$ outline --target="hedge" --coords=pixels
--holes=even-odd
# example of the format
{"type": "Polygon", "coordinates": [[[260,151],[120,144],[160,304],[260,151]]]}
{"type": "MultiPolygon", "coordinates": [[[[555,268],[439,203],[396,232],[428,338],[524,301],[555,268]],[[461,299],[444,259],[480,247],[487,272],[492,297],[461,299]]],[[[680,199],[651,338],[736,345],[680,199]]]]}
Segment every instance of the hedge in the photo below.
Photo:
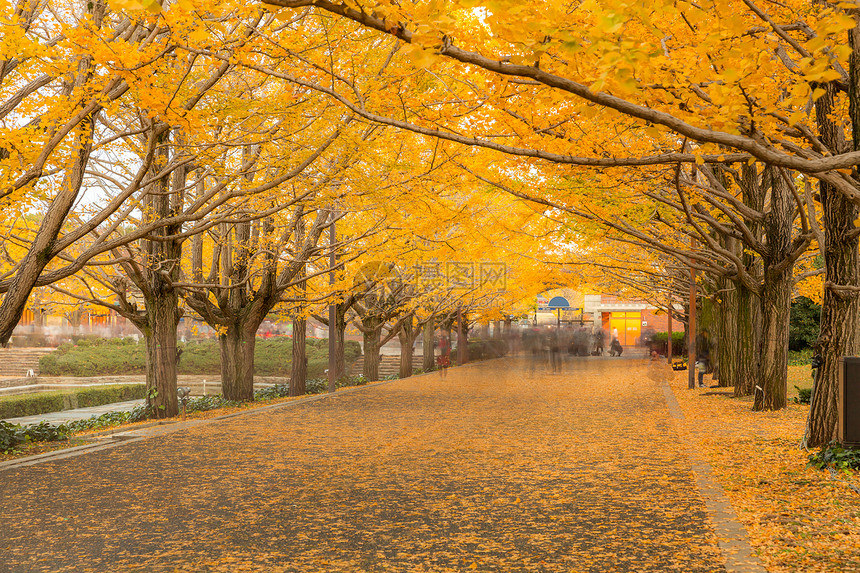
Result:
{"type": "Polygon", "coordinates": [[[85,387],[72,390],[54,391],[21,395],[4,396],[0,398],[0,419],[12,418],[42,414],[76,408],[89,407],[144,398],[145,394],[145,384],[131,384],[129,385],[112,385],[85,387]]]}
{"type": "MultiPolygon", "coordinates": [[[[136,341],[132,338],[119,339],[82,339],[76,344],[62,344],[56,351],[40,358],[40,371],[42,375],[90,377],[88,376],[144,374],[146,369],[146,350],[144,341],[136,341]]],[[[291,371],[292,351],[292,339],[281,337],[269,339],[258,337],[255,344],[255,374],[263,376],[289,376],[291,371]]],[[[217,340],[203,340],[178,344],[180,355],[178,366],[178,374],[203,375],[220,375],[220,350],[217,340]]],[[[308,360],[308,377],[322,376],[327,367],[328,353],[328,339],[307,339],[306,352],[308,360]]],[[[346,341],[344,352],[348,363],[354,361],[361,353],[359,344],[355,341],[346,341]]]]}
{"type": "Polygon", "coordinates": [[[468,341],[468,346],[469,360],[479,360],[502,357],[506,355],[508,349],[507,342],[503,340],[492,339],[490,340],[472,340],[468,341]]]}
{"type": "MultiPolygon", "coordinates": [[[[649,343],[650,348],[665,356],[668,351],[668,333],[664,331],[653,334],[649,343]]],[[[672,336],[673,344],[673,356],[682,356],[686,355],[686,336],[684,332],[675,331],[672,336]]]]}

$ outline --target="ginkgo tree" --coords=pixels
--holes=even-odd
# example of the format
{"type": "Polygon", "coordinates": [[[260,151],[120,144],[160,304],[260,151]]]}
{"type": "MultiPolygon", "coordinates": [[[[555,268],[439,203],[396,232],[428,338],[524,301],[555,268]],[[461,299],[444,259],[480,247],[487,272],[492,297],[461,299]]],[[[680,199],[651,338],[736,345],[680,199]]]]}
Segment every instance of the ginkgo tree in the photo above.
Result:
{"type": "Polygon", "coordinates": [[[858,185],[851,171],[860,157],[853,126],[860,120],[854,100],[857,20],[852,8],[793,2],[761,7],[751,0],[631,5],[608,0],[571,6],[552,2],[459,1],[425,3],[335,2],[324,0],[276,0],[270,3],[299,10],[312,6],[399,40],[404,57],[392,68],[403,72],[385,85],[393,97],[357,102],[346,89],[350,82],[324,85],[297,75],[294,80],[329,94],[355,113],[370,120],[461,143],[565,165],[624,166],[688,162],[719,163],[751,160],[807,174],[819,182],[824,224],[826,278],[819,349],[824,361],[817,378],[809,435],[811,444],[826,444],[835,434],[837,358],[858,351],[856,320],[858,312],[857,237],[853,224],[857,214],[858,185]],[[630,146],[623,134],[641,130],[653,138],[653,144],[630,146]],[[444,101],[437,90],[424,90],[420,84],[444,79],[444,101]],[[603,129],[581,129],[586,123],[603,129]],[[696,145],[681,145],[684,138],[696,145]]]}
{"type": "MultiPolygon", "coordinates": [[[[153,182],[153,176],[168,176],[172,168],[164,165],[165,173],[152,172],[159,140],[174,124],[187,128],[194,117],[193,108],[230,66],[219,59],[213,64],[195,56],[183,60],[172,32],[184,37],[218,23],[225,12],[210,12],[206,18],[191,18],[190,5],[177,6],[168,19],[156,22],[112,10],[106,1],[62,3],[36,2],[3,3],[1,16],[6,24],[0,77],[3,102],[2,151],[0,155],[0,194],[5,202],[4,213],[19,213],[27,209],[39,209],[42,223],[22,256],[0,281],[3,300],[0,304],[0,341],[6,342],[20,317],[31,289],[73,275],[91,258],[116,246],[101,240],[92,241],[86,250],[78,247],[97,227],[108,223],[114,213],[126,207],[133,195],[153,182]],[[112,128],[121,106],[133,105],[138,113],[150,119],[162,109],[169,120],[158,122],[140,146],[142,160],[136,164],[127,186],[99,209],[90,212],[74,211],[76,226],[67,225],[75,204],[81,201],[93,159],[110,152],[117,140],[141,133],[123,133],[112,128]],[[72,247],[76,244],[76,256],[46,272],[46,266],[72,247]]],[[[225,34],[224,44],[241,43],[249,28],[238,26],[235,37],[225,34]]]]}
{"type": "MultiPolygon", "coordinates": [[[[858,301],[856,204],[860,196],[853,170],[860,157],[854,126],[860,119],[854,100],[857,20],[850,7],[830,7],[796,2],[760,7],[750,0],[695,3],[663,1],[639,6],[604,0],[570,6],[559,3],[455,0],[421,3],[284,0],[217,13],[213,4],[202,0],[164,5],[127,1],[114,5],[129,10],[147,8],[150,16],[135,16],[134,22],[171,22],[184,13],[197,45],[182,48],[217,67],[229,63],[331,98],[356,119],[406,130],[452,144],[466,145],[524,159],[521,174],[575,167],[618,168],[655,165],[692,164],[708,182],[702,192],[720,197],[719,186],[707,178],[707,171],[757,164],[781,188],[778,212],[790,218],[788,195],[798,203],[793,184],[782,190],[780,180],[796,181],[794,171],[818,181],[822,210],[822,240],[825,274],[820,348],[825,364],[819,371],[810,421],[810,444],[824,444],[834,435],[837,358],[858,351],[857,325],[858,301]],[[227,14],[203,29],[187,6],[206,8],[200,14],[227,14]],[[243,33],[249,40],[231,52],[203,40],[238,39],[243,33]],[[287,8],[274,14],[249,17],[274,5],[287,8]],[[283,22],[274,34],[267,27],[274,21],[283,22]]],[[[743,195],[734,207],[762,211],[743,195]]],[[[789,261],[798,257],[799,245],[774,260],[789,261]]],[[[783,243],[789,223],[767,244],[783,243]]],[[[786,283],[786,264],[776,263],[782,283],[786,283]]],[[[474,159],[487,164],[497,156],[483,155],[474,159]]],[[[432,145],[432,155],[453,149],[432,145]]],[[[705,214],[697,213],[689,223],[700,223],[705,214]]],[[[530,199],[545,199],[540,188],[530,199]]],[[[786,288],[780,288],[778,299],[784,303],[786,288]]],[[[711,233],[698,233],[706,242],[711,233]]]]}

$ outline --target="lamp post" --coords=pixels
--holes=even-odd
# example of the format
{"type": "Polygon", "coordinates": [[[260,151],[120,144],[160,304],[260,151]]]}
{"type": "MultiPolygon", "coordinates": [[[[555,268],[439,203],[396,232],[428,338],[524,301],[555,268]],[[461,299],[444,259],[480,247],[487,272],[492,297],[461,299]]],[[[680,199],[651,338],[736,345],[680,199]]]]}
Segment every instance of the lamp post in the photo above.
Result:
{"type": "Polygon", "coordinates": [[[667,343],[668,347],[667,352],[667,360],[669,365],[672,365],[673,351],[672,345],[673,329],[673,318],[672,314],[673,306],[671,296],[669,293],[668,300],[667,308],[668,320],[668,332],[667,343]]]}
{"type": "MultiPolygon", "coordinates": [[[[690,262],[690,277],[689,300],[688,327],[688,388],[693,390],[696,386],[696,309],[697,295],[696,272],[693,263],[694,263],[692,256],[690,262]]],[[[691,252],[695,247],[695,238],[691,237],[690,242],[691,252]]]]}
{"type": "MultiPolygon", "coordinates": [[[[328,344],[328,392],[336,392],[336,333],[336,305],[333,300],[329,307],[328,344]]],[[[330,262],[330,267],[329,282],[331,286],[335,283],[335,271],[336,257],[335,253],[336,231],[335,225],[336,213],[333,209],[331,212],[331,222],[329,228],[330,262]]]]}

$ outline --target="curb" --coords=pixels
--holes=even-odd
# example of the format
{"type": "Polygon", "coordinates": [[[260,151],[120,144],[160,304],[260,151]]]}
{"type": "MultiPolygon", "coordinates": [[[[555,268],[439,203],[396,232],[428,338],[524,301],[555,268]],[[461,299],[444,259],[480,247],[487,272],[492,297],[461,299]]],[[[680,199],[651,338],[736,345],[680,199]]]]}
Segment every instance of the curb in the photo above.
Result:
{"type": "Polygon", "coordinates": [[[714,530],[727,573],[767,573],[767,569],[762,564],[751,547],[746,530],[739,520],[724,490],[717,480],[709,463],[702,458],[690,442],[678,430],[678,421],[683,420],[684,416],[671,387],[664,379],[660,384],[664,395],[669,413],[676,431],[679,441],[685,449],[695,477],[696,484],[714,526],[714,530]]]}

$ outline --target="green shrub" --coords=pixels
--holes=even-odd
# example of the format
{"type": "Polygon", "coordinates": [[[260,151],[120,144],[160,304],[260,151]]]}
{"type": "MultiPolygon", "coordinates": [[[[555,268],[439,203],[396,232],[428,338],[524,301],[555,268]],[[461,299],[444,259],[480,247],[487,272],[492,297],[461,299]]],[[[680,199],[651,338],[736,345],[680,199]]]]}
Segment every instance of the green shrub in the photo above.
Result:
{"type": "Polygon", "coordinates": [[[221,395],[210,395],[189,399],[186,404],[186,412],[205,411],[211,410],[224,407],[234,407],[240,405],[240,402],[233,401],[224,399],[221,395]]]}
{"type": "Polygon", "coordinates": [[[802,388],[796,385],[795,386],[798,392],[798,396],[794,399],[796,403],[805,404],[810,404],[811,398],[812,388],[802,388]]]}
{"type": "Polygon", "coordinates": [[[812,349],[808,348],[805,348],[801,350],[789,350],[788,355],[788,364],[793,366],[810,364],[813,353],[812,349]]]}
{"type": "Polygon", "coordinates": [[[202,340],[178,344],[181,351],[177,369],[180,374],[195,374],[220,375],[220,349],[217,340],[202,340]]]}
{"type": "Polygon", "coordinates": [[[64,398],[69,394],[64,392],[55,391],[53,392],[47,392],[22,395],[17,395],[0,397],[0,419],[11,418],[33,415],[44,413],[60,411],[64,409],[64,398]]]}
{"type": "Polygon", "coordinates": [[[809,349],[817,339],[819,334],[819,328],[821,307],[808,298],[801,296],[794,300],[791,304],[789,328],[789,349],[795,351],[809,349]]]}
{"type": "MultiPolygon", "coordinates": [[[[325,378],[308,378],[306,381],[306,394],[318,394],[328,392],[328,380],[325,378]]],[[[355,386],[366,385],[368,382],[363,375],[358,375],[356,376],[344,376],[336,381],[336,388],[341,388],[355,386]]]]}
{"type": "Polygon", "coordinates": [[[125,423],[131,423],[145,420],[150,417],[150,412],[147,406],[144,404],[135,407],[130,411],[125,411],[109,412],[96,416],[81,420],[74,420],[60,426],[58,426],[69,433],[73,433],[91,429],[99,429],[107,427],[116,426],[125,423]]]}
{"type": "Polygon", "coordinates": [[[848,470],[846,469],[860,470],[860,449],[844,449],[840,443],[832,442],[818,452],[809,455],[808,465],[820,469],[831,467],[838,470],[848,470]]]}
{"type": "Polygon", "coordinates": [[[84,338],[77,341],[77,345],[63,344],[55,351],[40,358],[39,367],[41,374],[50,375],[81,376],[143,374],[146,370],[146,349],[143,341],[135,342],[133,338],[123,339],[84,338]]]}
{"type": "Polygon", "coordinates": [[[0,420],[0,451],[6,451],[25,441],[24,429],[22,426],[8,423],[4,421],[0,420]]]}
{"type": "Polygon", "coordinates": [[[507,355],[507,343],[502,340],[470,340],[468,343],[469,360],[480,360],[501,357],[507,355]]]}
{"type": "MultiPolygon", "coordinates": [[[[146,349],[144,340],[137,342],[133,338],[117,339],[100,339],[88,338],[79,340],[77,345],[63,344],[54,352],[40,358],[40,372],[46,375],[85,376],[145,374],[146,369],[146,349]]],[[[180,355],[177,369],[179,374],[203,375],[220,375],[220,348],[217,340],[202,340],[178,344],[180,355]]],[[[255,344],[255,374],[263,376],[289,376],[291,371],[292,353],[292,339],[279,337],[269,339],[258,337],[255,344]]],[[[328,339],[306,339],[306,351],[308,362],[308,377],[322,377],[328,366],[328,339]]],[[[355,341],[346,341],[344,349],[345,358],[348,363],[354,362],[361,353],[360,344],[355,341]]]]}
{"type": "Polygon", "coordinates": [[[145,385],[141,384],[115,385],[88,387],[65,391],[57,391],[0,397],[0,419],[35,415],[82,407],[89,407],[142,398],[145,396],[145,385]]]}
{"type": "Polygon", "coordinates": [[[67,439],[68,433],[63,426],[54,426],[46,422],[24,426],[13,424],[0,420],[0,451],[7,451],[22,443],[42,441],[55,441],[67,439]]]}
{"type": "MultiPolygon", "coordinates": [[[[651,337],[651,345],[652,349],[665,356],[668,351],[668,332],[656,332],[651,337]]],[[[673,356],[686,356],[686,341],[685,332],[672,332],[672,350],[673,356]]]]}

